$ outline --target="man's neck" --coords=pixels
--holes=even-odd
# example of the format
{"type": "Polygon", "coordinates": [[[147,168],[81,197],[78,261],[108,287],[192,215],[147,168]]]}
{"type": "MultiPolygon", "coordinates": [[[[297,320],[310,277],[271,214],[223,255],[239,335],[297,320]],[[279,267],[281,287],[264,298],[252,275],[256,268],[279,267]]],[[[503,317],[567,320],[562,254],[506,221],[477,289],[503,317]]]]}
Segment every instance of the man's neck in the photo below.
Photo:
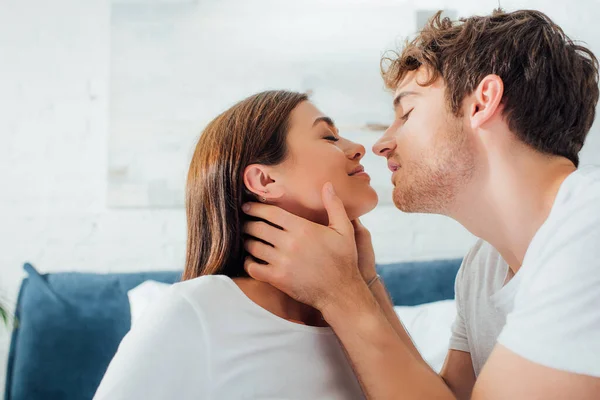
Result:
{"type": "Polygon", "coordinates": [[[496,159],[490,158],[487,168],[476,179],[469,192],[456,202],[461,205],[451,215],[471,232],[489,243],[499,251],[514,273],[520,269],[527,250],[534,236],[548,217],[562,183],[576,168],[569,160],[557,157],[550,157],[528,150],[522,150],[510,155],[498,155],[496,159]]]}

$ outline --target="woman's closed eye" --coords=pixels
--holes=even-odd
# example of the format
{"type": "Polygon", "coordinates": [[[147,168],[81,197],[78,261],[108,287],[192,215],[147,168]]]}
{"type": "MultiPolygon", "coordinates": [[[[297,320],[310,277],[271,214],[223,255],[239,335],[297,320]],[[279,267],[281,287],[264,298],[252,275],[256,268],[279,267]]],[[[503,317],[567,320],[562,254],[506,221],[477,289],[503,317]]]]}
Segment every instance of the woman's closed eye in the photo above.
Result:
{"type": "Polygon", "coordinates": [[[325,136],[324,139],[329,141],[336,142],[340,140],[339,138],[333,135],[328,135],[330,136],[325,136]]]}

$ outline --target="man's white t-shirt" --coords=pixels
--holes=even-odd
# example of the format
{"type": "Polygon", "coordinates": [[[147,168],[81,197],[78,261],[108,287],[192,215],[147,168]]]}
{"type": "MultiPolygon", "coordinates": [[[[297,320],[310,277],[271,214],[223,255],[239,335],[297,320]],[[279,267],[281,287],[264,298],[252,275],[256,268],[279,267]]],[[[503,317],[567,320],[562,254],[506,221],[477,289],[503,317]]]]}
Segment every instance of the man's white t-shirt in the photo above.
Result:
{"type": "Polygon", "coordinates": [[[364,399],[361,389],[341,346],[331,329],[300,325],[278,317],[251,301],[230,278],[223,276],[205,276],[173,285],[161,299],[153,303],[122,341],[95,395],[95,400],[237,399],[364,399]]]}
{"type": "Polygon", "coordinates": [[[590,166],[578,170],[567,177],[560,188],[548,218],[534,236],[528,248],[521,267],[512,279],[507,264],[496,250],[486,242],[478,241],[465,258],[456,280],[457,317],[453,325],[450,348],[470,353],[476,375],[480,372],[495,345],[499,343],[519,356],[541,365],[569,372],[600,377],[600,168],[590,166]]]}

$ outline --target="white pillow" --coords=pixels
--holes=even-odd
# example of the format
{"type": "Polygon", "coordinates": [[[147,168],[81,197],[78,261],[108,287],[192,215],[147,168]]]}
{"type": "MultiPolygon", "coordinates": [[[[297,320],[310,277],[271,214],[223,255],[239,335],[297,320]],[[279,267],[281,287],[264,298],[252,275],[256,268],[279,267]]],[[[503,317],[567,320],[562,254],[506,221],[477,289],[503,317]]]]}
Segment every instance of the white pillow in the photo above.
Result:
{"type": "MultiPolygon", "coordinates": [[[[412,338],[415,345],[423,357],[437,373],[441,370],[447,353],[451,332],[451,326],[455,318],[456,310],[454,300],[446,300],[415,306],[398,306],[394,307],[397,314],[412,338]]],[[[131,327],[139,320],[148,306],[161,297],[171,285],[151,280],[149,280],[128,291],[131,314],[131,327]]]]}
{"type": "Polygon", "coordinates": [[[451,327],[454,321],[456,314],[456,306],[454,300],[445,300],[416,306],[398,306],[394,307],[396,313],[409,333],[415,345],[427,363],[438,373],[441,369],[448,351],[449,342],[451,335],[451,327]]]}
{"type": "Polygon", "coordinates": [[[169,284],[151,280],[147,280],[127,292],[130,306],[131,320],[131,328],[140,319],[147,307],[162,296],[171,285],[169,284]]]}

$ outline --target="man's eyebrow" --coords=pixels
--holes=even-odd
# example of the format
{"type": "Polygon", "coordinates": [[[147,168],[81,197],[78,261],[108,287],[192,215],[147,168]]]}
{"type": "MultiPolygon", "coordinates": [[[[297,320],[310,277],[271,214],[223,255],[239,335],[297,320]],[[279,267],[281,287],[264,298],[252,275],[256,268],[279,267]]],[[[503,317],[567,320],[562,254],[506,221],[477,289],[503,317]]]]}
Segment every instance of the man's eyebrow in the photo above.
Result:
{"type": "Polygon", "coordinates": [[[334,121],[329,117],[325,116],[323,116],[315,119],[315,120],[313,123],[313,127],[315,127],[318,123],[323,122],[327,123],[330,127],[335,128],[336,128],[335,125],[334,121]]]}
{"type": "Polygon", "coordinates": [[[419,95],[419,93],[418,92],[410,91],[405,91],[407,92],[402,92],[397,95],[394,99],[393,104],[394,110],[398,108],[402,99],[403,98],[412,95],[419,95]]]}

